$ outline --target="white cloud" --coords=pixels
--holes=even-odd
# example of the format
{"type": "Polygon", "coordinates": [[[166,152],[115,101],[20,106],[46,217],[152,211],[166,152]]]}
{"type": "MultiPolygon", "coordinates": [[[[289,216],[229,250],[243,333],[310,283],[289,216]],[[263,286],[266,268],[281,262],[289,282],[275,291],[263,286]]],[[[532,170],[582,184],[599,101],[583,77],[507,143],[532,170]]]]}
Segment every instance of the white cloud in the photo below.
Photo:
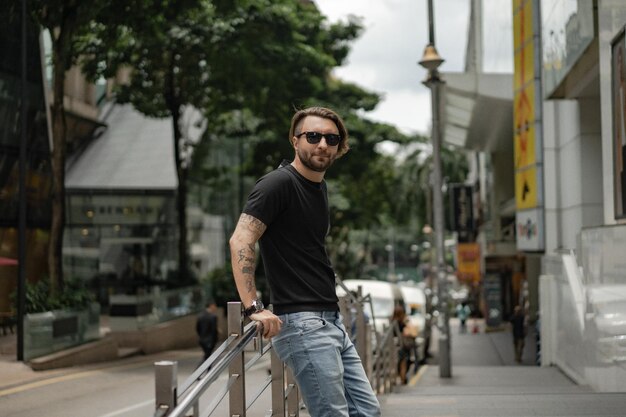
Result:
{"type": "MultiPolygon", "coordinates": [[[[359,39],[354,42],[346,65],[336,70],[335,74],[339,77],[381,94],[385,97],[376,110],[368,114],[370,118],[390,123],[408,133],[416,132],[427,133],[431,123],[430,92],[421,82],[427,73],[418,63],[428,40],[427,7],[426,1],[404,0],[316,0],[321,11],[331,22],[344,19],[350,14],[362,17],[365,30],[359,39]]],[[[440,0],[435,3],[435,42],[440,53],[446,60],[440,69],[458,71],[463,68],[469,9],[467,0],[440,0]]]]}
{"type": "MultiPolygon", "coordinates": [[[[430,91],[421,83],[427,72],[418,64],[428,40],[427,0],[316,0],[319,9],[332,22],[344,19],[350,14],[362,17],[365,31],[353,44],[347,64],[335,71],[336,76],[383,95],[384,99],[375,110],[367,115],[371,118],[395,125],[405,132],[428,133],[431,122],[430,91]]],[[[465,56],[469,18],[469,0],[435,0],[434,4],[435,22],[435,44],[439,53],[445,60],[440,69],[445,72],[458,72],[464,70],[465,56]]],[[[484,70],[498,72],[512,72],[512,21],[511,2],[502,0],[483,0],[483,24],[484,70]]]]}

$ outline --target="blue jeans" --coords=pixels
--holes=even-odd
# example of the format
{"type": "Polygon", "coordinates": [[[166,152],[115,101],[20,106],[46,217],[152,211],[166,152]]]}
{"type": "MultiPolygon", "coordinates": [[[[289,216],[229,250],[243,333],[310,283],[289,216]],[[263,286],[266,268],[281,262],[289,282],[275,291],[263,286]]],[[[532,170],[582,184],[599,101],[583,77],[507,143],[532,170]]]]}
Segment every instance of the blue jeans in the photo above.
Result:
{"type": "Polygon", "coordinates": [[[372,389],[355,348],[347,335],[339,312],[303,312],[280,315],[283,325],[281,332],[271,340],[278,357],[292,370],[311,417],[377,417],[381,415],[379,403],[372,389]]]}

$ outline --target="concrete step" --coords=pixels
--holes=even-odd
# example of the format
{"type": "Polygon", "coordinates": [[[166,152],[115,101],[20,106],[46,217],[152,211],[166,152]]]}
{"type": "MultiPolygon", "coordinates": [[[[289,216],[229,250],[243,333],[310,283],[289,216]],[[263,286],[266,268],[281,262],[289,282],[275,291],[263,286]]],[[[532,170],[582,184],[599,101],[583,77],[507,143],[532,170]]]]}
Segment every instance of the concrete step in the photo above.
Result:
{"type": "Polygon", "coordinates": [[[135,347],[127,347],[123,348],[118,348],[118,358],[120,359],[129,357],[142,354],[141,348],[135,347]]]}
{"type": "Polygon", "coordinates": [[[30,360],[29,364],[33,370],[37,371],[61,368],[113,360],[118,358],[118,346],[116,342],[113,338],[107,337],[106,338],[84,344],[30,360]]]}

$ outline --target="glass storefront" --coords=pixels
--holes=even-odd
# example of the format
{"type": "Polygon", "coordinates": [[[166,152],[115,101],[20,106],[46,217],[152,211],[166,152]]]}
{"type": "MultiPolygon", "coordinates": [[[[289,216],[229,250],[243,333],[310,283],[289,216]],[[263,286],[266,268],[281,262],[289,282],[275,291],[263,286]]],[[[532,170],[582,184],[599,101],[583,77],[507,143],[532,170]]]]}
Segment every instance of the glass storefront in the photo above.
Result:
{"type": "Polygon", "coordinates": [[[576,0],[543,0],[541,4],[543,63],[543,75],[545,96],[549,98],[564,80],[572,68],[593,41],[594,32],[593,2],[576,0]]]}
{"type": "Polygon", "coordinates": [[[68,211],[63,256],[65,273],[70,276],[86,280],[96,292],[98,300],[104,307],[108,306],[110,296],[116,294],[140,294],[148,292],[155,286],[170,287],[180,284],[178,279],[176,218],[174,194],[111,191],[111,193],[93,192],[68,192],[68,211]]]}
{"type": "MultiPolygon", "coordinates": [[[[49,139],[38,30],[34,25],[29,24],[27,38],[27,94],[27,161],[26,193],[27,203],[27,260],[26,273],[28,281],[34,281],[46,274],[46,250],[50,220],[51,191],[50,143],[49,139]]],[[[19,13],[12,9],[13,5],[8,5],[4,11],[8,12],[0,28],[0,256],[17,259],[18,235],[17,231],[19,198],[19,148],[21,140],[21,122],[20,118],[21,98],[21,45],[19,13]]],[[[17,267],[3,266],[0,270],[0,312],[8,312],[13,310],[8,296],[14,291],[17,281],[17,267]]]]}

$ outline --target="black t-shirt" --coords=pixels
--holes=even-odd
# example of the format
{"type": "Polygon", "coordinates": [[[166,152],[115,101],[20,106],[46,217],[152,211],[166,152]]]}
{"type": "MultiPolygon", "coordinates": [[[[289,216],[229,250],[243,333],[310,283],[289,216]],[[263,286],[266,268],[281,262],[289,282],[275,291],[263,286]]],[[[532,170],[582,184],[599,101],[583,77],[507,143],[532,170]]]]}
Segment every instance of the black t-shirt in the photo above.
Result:
{"type": "Polygon", "coordinates": [[[279,168],[269,173],[258,180],[249,197],[243,212],[262,221],[267,227],[259,242],[265,270],[271,292],[270,300],[273,305],[275,314],[281,314],[305,311],[338,311],[334,272],[325,248],[325,238],[330,226],[326,182],[317,183],[309,180],[300,175],[295,168],[284,161],[279,168]]]}

